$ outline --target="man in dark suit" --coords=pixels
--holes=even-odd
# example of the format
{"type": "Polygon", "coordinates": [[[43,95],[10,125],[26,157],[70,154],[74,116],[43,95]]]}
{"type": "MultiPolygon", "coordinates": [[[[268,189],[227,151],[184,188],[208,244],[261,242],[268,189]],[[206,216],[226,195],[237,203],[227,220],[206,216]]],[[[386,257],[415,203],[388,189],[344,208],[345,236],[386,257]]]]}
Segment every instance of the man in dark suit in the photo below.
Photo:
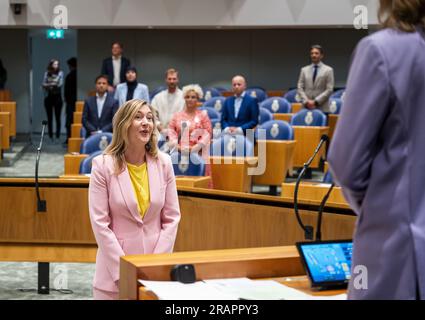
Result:
{"type": "Polygon", "coordinates": [[[258,100],[245,93],[246,85],[246,81],[244,77],[239,74],[232,79],[232,89],[234,96],[226,98],[222,110],[221,125],[224,133],[235,134],[246,134],[246,129],[253,129],[258,123],[259,111],[258,100]]]}
{"type": "Polygon", "coordinates": [[[130,65],[130,60],[122,56],[123,48],[122,44],[118,42],[114,42],[112,45],[112,56],[107,58],[103,60],[101,71],[101,74],[108,76],[108,85],[109,83],[108,91],[113,91],[116,86],[120,83],[126,82],[125,74],[127,69],[130,65]]]}
{"type": "Polygon", "coordinates": [[[118,101],[114,99],[113,94],[107,92],[108,84],[108,79],[106,75],[101,75],[96,78],[96,96],[90,97],[85,100],[82,119],[83,125],[87,132],[86,137],[101,132],[112,132],[112,120],[114,115],[118,108],[118,101]]]}
{"type": "Polygon", "coordinates": [[[77,58],[73,57],[68,59],[67,63],[70,71],[69,72],[65,79],[64,86],[64,94],[66,105],[66,125],[67,137],[66,142],[67,144],[69,139],[71,135],[71,126],[73,119],[73,114],[75,110],[75,106],[77,98],[77,58]]]}

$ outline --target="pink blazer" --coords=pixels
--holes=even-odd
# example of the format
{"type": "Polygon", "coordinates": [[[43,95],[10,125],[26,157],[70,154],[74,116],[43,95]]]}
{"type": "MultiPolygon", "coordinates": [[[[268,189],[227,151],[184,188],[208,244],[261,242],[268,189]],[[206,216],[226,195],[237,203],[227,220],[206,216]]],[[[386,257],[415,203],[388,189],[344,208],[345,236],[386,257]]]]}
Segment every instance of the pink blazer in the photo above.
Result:
{"type": "Polygon", "coordinates": [[[118,292],[119,268],[119,261],[121,256],[135,254],[168,253],[172,252],[177,232],[177,228],[180,218],[180,211],[174,173],[170,157],[163,153],[159,152],[157,160],[149,155],[146,156],[151,202],[142,221],[137,208],[137,203],[127,168],[117,176],[113,172],[113,158],[108,155],[101,155],[93,158],[89,190],[89,210],[92,227],[98,246],[95,275],[93,284],[95,288],[107,291],[118,292]]]}

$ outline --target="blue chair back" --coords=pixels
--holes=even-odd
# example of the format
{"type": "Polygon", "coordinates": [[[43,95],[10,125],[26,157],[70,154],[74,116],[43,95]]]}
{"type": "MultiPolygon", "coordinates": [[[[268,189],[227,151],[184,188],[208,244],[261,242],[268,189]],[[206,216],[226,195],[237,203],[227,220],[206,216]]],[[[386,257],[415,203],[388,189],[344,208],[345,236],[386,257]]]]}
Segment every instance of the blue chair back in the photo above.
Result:
{"type": "Polygon", "coordinates": [[[295,126],[326,126],[327,122],[326,119],[326,115],[321,111],[317,109],[310,110],[306,109],[303,109],[297,113],[292,117],[290,125],[295,126]]]}
{"type": "Polygon", "coordinates": [[[345,91],[345,89],[342,89],[338,90],[332,93],[332,96],[331,94],[330,99],[337,98],[341,98],[345,91]]]}
{"type": "Polygon", "coordinates": [[[222,115],[213,108],[209,107],[200,107],[199,110],[203,110],[207,112],[208,116],[211,119],[209,120],[216,119],[220,119],[222,115]]]}
{"type": "Polygon", "coordinates": [[[267,99],[267,95],[265,91],[261,88],[257,87],[251,87],[246,89],[246,94],[257,99],[259,103],[267,99]]]}
{"type": "Polygon", "coordinates": [[[219,97],[213,97],[205,102],[202,107],[207,107],[215,109],[216,111],[220,113],[222,112],[222,108],[224,104],[224,102],[226,98],[222,96],[217,96],[219,97]]]}
{"type": "Polygon", "coordinates": [[[155,96],[155,95],[164,90],[168,88],[165,86],[160,86],[156,88],[149,93],[149,97],[151,102],[152,100],[155,96]]]}
{"type": "Polygon", "coordinates": [[[171,158],[175,175],[178,176],[205,176],[205,162],[203,158],[196,153],[186,154],[188,155],[183,155],[178,152],[174,152],[171,154],[171,158]]]}
{"type": "Polygon", "coordinates": [[[91,154],[81,162],[79,172],[81,174],[90,174],[91,172],[92,166],[92,162],[93,158],[101,154],[102,154],[103,151],[97,151],[91,154]]]}
{"type": "Polygon", "coordinates": [[[290,113],[291,111],[291,106],[290,102],[286,99],[281,97],[271,97],[261,102],[259,106],[268,110],[272,113],[290,113]]]}
{"type": "Polygon", "coordinates": [[[329,112],[331,114],[339,114],[341,110],[343,103],[341,99],[342,98],[332,98],[330,99],[329,112]]]}
{"type": "Polygon", "coordinates": [[[166,138],[160,133],[158,136],[158,148],[161,149],[162,147],[166,142],[166,138]]]}
{"type": "Polygon", "coordinates": [[[289,90],[284,96],[284,98],[288,100],[291,103],[296,103],[300,102],[300,99],[297,93],[297,89],[291,89],[293,90],[289,90]]]}
{"type": "Polygon", "coordinates": [[[230,90],[226,88],[221,86],[214,86],[214,89],[218,90],[221,94],[224,92],[228,91],[230,90]]]}
{"type": "Polygon", "coordinates": [[[204,88],[203,89],[203,99],[200,101],[207,101],[212,98],[215,97],[221,96],[221,92],[215,88],[213,87],[206,87],[204,88]]]}
{"type": "Polygon", "coordinates": [[[286,121],[278,120],[273,120],[265,122],[256,128],[255,137],[257,140],[259,137],[259,130],[261,129],[266,131],[266,140],[293,140],[294,135],[293,133],[293,129],[286,121]]]}
{"type": "Polygon", "coordinates": [[[99,151],[103,151],[110,143],[112,139],[112,133],[106,132],[104,133],[100,133],[93,135],[86,139],[85,139],[81,145],[80,152],[82,154],[91,154],[94,152],[99,151]]]}
{"type": "Polygon", "coordinates": [[[332,184],[333,183],[333,179],[332,175],[330,171],[327,171],[324,176],[323,179],[324,180],[321,182],[326,183],[332,184]]]}
{"type": "Polygon", "coordinates": [[[252,142],[243,135],[225,135],[213,140],[211,147],[211,152],[210,152],[212,156],[218,156],[245,157],[254,156],[254,146],[252,142]]]}
{"type": "Polygon", "coordinates": [[[260,107],[259,110],[259,124],[261,124],[268,121],[273,120],[273,115],[268,109],[260,107]]]}

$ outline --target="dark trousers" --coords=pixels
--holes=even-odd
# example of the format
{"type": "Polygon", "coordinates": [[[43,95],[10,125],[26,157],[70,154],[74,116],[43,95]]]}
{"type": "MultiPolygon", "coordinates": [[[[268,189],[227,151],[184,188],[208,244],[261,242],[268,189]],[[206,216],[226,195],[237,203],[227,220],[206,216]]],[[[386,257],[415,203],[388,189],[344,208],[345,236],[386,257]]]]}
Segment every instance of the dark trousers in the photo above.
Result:
{"type": "Polygon", "coordinates": [[[48,133],[50,138],[53,138],[53,110],[55,114],[56,126],[56,138],[60,138],[61,126],[61,111],[63,103],[62,98],[60,94],[55,94],[49,93],[47,97],[45,98],[44,103],[47,115],[48,125],[48,133]]]}
{"type": "Polygon", "coordinates": [[[73,101],[69,100],[71,101],[66,101],[66,122],[67,140],[71,137],[71,125],[73,121],[73,114],[75,110],[75,105],[76,101],[73,101]]]}

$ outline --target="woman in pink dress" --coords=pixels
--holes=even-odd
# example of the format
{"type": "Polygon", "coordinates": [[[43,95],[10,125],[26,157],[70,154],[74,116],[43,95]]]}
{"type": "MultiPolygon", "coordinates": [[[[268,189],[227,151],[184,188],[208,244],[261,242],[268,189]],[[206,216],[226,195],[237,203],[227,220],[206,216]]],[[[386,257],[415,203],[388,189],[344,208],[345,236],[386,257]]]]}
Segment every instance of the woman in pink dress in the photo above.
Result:
{"type": "MultiPolygon", "coordinates": [[[[195,152],[200,154],[208,163],[209,147],[212,134],[212,129],[211,122],[206,111],[202,111],[198,109],[199,99],[202,99],[203,95],[203,91],[198,84],[184,86],[182,90],[185,101],[185,107],[181,112],[175,113],[169,124],[168,131],[168,142],[171,150],[175,149],[181,152],[195,152]]],[[[209,164],[206,164],[205,176],[211,176],[211,169],[209,164]]],[[[212,181],[208,187],[212,188],[212,181]]]]}

